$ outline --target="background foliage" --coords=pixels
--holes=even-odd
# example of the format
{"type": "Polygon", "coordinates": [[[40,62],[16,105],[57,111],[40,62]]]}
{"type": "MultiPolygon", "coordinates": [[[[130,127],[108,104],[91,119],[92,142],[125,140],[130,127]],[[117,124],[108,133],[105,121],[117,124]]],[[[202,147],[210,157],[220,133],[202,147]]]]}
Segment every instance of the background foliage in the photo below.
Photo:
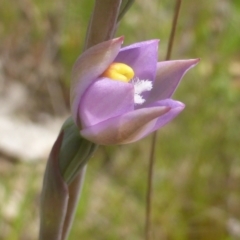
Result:
{"type": "MultiPolygon", "coordinates": [[[[180,116],[158,133],[157,156],[154,173],[153,230],[153,239],[170,240],[221,240],[240,239],[240,128],[239,124],[240,116],[240,0],[208,0],[197,1],[185,0],[182,5],[172,57],[176,59],[201,57],[201,62],[197,67],[189,72],[173,97],[187,104],[186,108],[180,116]]],[[[64,117],[68,112],[69,78],[72,64],[81,51],[93,1],[29,0],[1,0],[0,5],[0,94],[6,94],[10,83],[15,82],[25,87],[28,100],[24,105],[19,105],[13,118],[27,119],[43,125],[46,118],[64,117]]],[[[144,231],[145,198],[148,158],[150,146],[150,136],[140,142],[125,146],[101,147],[89,164],[82,197],[77,213],[70,239],[96,239],[100,240],[125,239],[137,240],[143,239],[144,231]]],[[[21,159],[4,154],[0,151],[0,240],[20,240],[36,239],[38,228],[38,204],[42,178],[46,159],[27,163],[21,159]]],[[[155,38],[161,38],[159,57],[162,61],[165,57],[175,1],[159,0],[137,0],[123,20],[116,35],[125,35],[125,44],[155,38]]]]}

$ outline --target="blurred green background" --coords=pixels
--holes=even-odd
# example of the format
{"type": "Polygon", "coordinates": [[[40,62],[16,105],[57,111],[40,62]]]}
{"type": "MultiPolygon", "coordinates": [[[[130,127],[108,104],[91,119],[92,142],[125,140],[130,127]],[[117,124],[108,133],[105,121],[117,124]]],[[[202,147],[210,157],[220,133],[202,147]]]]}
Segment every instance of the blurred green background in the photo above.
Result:
{"type": "MultiPolygon", "coordinates": [[[[154,174],[153,217],[153,240],[228,240],[240,239],[240,50],[240,0],[205,0],[199,1],[183,0],[171,59],[201,58],[201,62],[185,76],[173,98],[186,103],[186,108],[175,120],[158,132],[157,153],[154,174]]],[[[0,0],[0,94],[4,94],[12,82],[22,85],[28,93],[29,102],[17,110],[13,118],[30,119],[33,123],[44,124],[43,115],[52,118],[62,118],[68,113],[69,83],[71,67],[81,51],[93,2],[89,0],[76,1],[46,0],[0,0]]],[[[147,169],[151,136],[142,141],[124,146],[100,147],[89,163],[82,196],[69,240],[82,239],[114,240],[119,239],[143,240],[144,232],[147,169]]],[[[38,211],[39,197],[46,160],[30,161],[6,154],[0,148],[0,240],[29,240],[37,239],[38,227],[38,211]]],[[[171,26],[175,2],[167,0],[137,0],[122,21],[117,35],[124,35],[126,44],[154,38],[161,38],[159,56],[160,60],[164,60],[171,26]]]]}

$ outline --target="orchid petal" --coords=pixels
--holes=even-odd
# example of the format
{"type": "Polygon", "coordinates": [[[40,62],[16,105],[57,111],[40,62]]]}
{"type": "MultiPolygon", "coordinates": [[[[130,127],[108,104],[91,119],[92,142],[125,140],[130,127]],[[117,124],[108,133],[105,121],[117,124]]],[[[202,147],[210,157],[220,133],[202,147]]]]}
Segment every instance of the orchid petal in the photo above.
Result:
{"type": "Polygon", "coordinates": [[[157,66],[158,50],[158,46],[159,40],[149,40],[151,41],[147,41],[139,43],[138,43],[122,48],[120,52],[114,61],[117,62],[121,62],[126,64],[132,67],[135,73],[135,77],[136,77],[143,80],[154,80],[156,75],[157,66]]]}
{"type": "Polygon", "coordinates": [[[185,74],[188,70],[196,65],[199,61],[199,59],[191,59],[189,60],[179,60],[167,61],[159,62],[157,65],[157,70],[156,79],[154,83],[153,88],[144,104],[144,107],[153,102],[171,97],[176,89],[180,81],[185,74]]]}
{"type": "Polygon", "coordinates": [[[101,78],[92,84],[87,90],[83,96],[81,102],[79,111],[83,127],[88,127],[96,124],[107,119],[121,115],[134,109],[134,88],[132,84],[127,83],[106,78],[101,78]]]}
{"type": "Polygon", "coordinates": [[[74,120],[77,125],[81,127],[80,122],[78,118],[78,113],[80,101],[81,97],[92,82],[97,79],[97,77],[103,73],[106,69],[113,61],[117,55],[120,50],[121,45],[123,41],[122,37],[110,40],[94,46],[85,51],[76,61],[72,71],[72,77],[70,93],[71,111],[74,120]]]}
{"type": "Polygon", "coordinates": [[[87,139],[95,143],[104,145],[123,144],[133,142],[139,140],[144,135],[151,129],[155,126],[157,118],[162,115],[166,114],[170,109],[169,107],[152,107],[150,108],[145,108],[129,112],[120,116],[110,119],[95,125],[88,128],[84,128],[84,129],[80,131],[80,134],[87,139]]]}
{"type": "MultiPolygon", "coordinates": [[[[171,109],[167,113],[159,117],[156,122],[154,127],[150,130],[148,134],[164,126],[165,125],[177,116],[185,107],[185,105],[181,102],[170,99],[163,99],[165,100],[161,100],[150,105],[149,107],[168,107],[171,109]]],[[[147,135],[146,133],[145,137],[147,135]]]]}

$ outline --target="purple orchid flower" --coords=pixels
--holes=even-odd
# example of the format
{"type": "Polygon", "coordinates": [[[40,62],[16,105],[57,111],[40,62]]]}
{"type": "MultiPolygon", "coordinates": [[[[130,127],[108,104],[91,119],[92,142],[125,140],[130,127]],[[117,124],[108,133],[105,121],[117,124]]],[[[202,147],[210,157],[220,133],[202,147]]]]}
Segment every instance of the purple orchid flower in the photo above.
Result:
{"type": "Polygon", "coordinates": [[[184,108],[184,104],[171,98],[181,79],[187,71],[198,63],[199,59],[181,60],[167,61],[157,62],[158,54],[158,40],[152,40],[136,43],[126,47],[121,48],[123,41],[123,36],[94,46],[83,53],[77,60],[73,68],[71,88],[71,110],[74,121],[80,129],[80,134],[85,138],[97,144],[106,145],[131,143],[141,139],[152,132],[160,128],[177,116],[184,108]]]}

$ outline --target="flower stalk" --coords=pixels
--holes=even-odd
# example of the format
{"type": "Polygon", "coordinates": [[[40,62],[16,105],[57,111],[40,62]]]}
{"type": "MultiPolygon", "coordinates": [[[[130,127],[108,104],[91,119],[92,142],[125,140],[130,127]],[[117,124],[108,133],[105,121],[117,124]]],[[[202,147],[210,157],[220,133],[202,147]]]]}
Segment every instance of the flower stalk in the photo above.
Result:
{"type": "MultiPolygon", "coordinates": [[[[78,130],[71,116],[64,124],[50,154],[46,168],[41,196],[40,217],[40,223],[39,240],[44,240],[48,239],[55,240],[67,240],[71,228],[75,213],[77,204],[79,200],[86,169],[86,164],[96,149],[97,145],[81,137],[78,130]]],[[[117,28],[117,22],[122,1],[118,0],[114,1],[110,0],[96,0],[93,13],[89,25],[86,38],[84,50],[85,50],[94,45],[112,38],[117,28]]]]}
{"type": "Polygon", "coordinates": [[[85,44],[84,49],[85,50],[99,43],[110,39],[114,36],[117,26],[117,20],[119,15],[119,11],[121,6],[122,0],[95,0],[95,4],[94,7],[89,24],[86,36],[85,44]]]}

